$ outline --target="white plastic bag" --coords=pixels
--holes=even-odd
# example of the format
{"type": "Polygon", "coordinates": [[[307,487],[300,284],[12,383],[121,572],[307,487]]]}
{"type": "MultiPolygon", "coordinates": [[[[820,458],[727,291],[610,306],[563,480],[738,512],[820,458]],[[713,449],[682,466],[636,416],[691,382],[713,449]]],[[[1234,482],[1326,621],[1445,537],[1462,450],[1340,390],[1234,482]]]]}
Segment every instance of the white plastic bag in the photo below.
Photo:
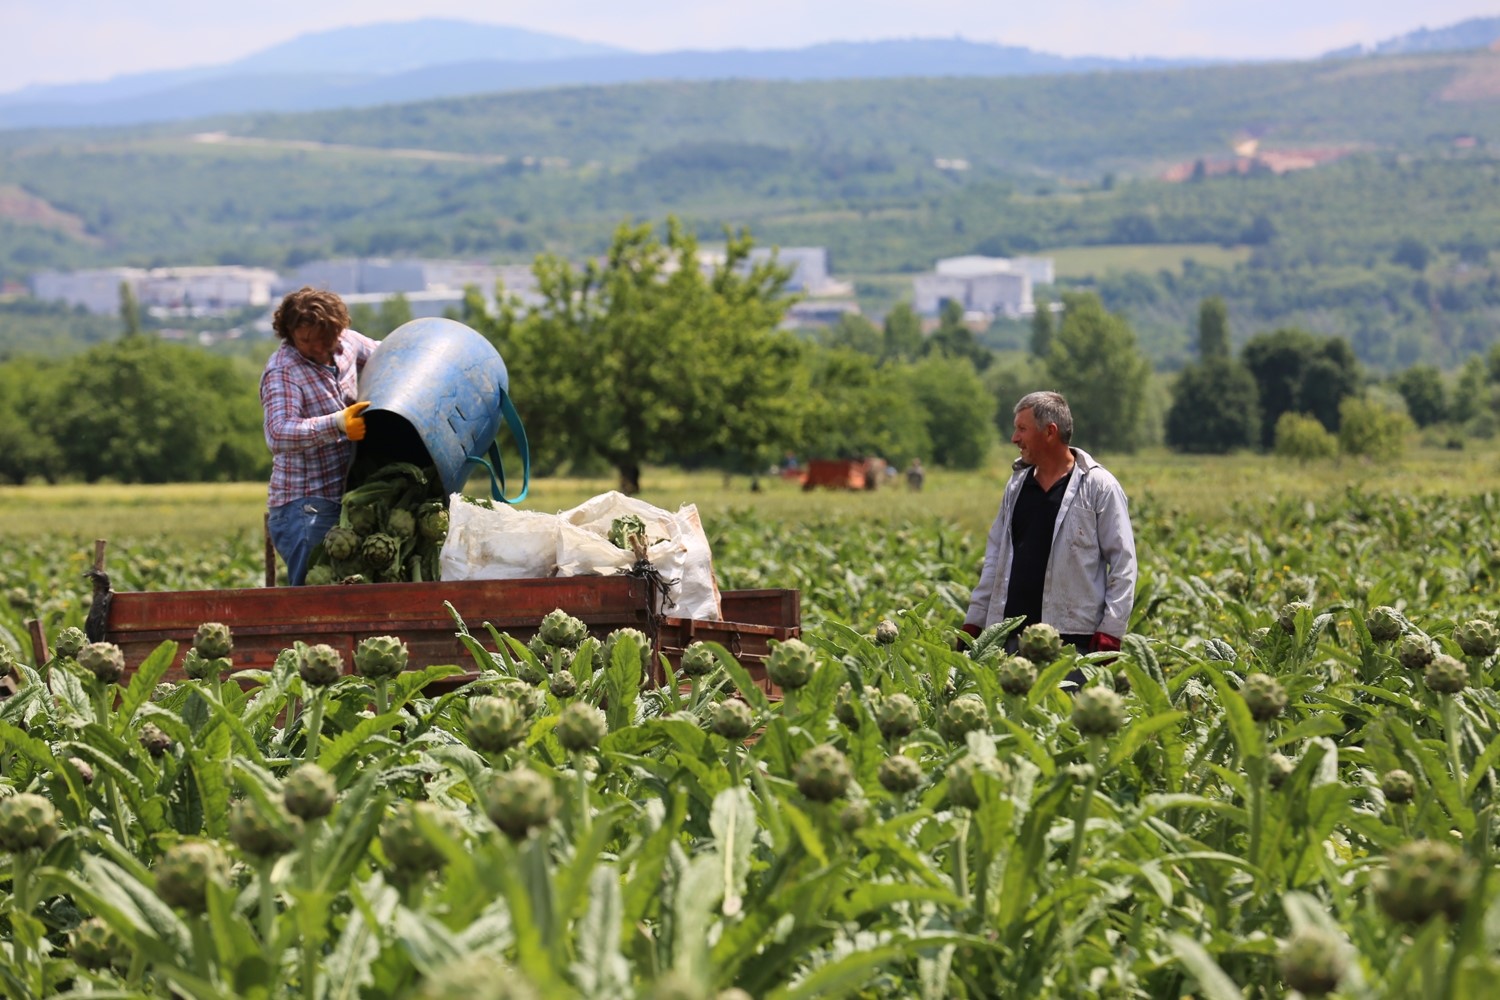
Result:
{"type": "Polygon", "coordinates": [[[633,515],[643,522],[648,545],[646,556],[664,580],[672,584],[664,611],[668,616],[710,620],[721,619],[720,597],[713,572],[710,546],[694,505],[686,505],[673,513],[612,490],[558,514],[559,528],[556,561],[558,575],[610,575],[628,571],[636,559],[635,553],[619,548],[607,539],[610,528],[615,519],[633,515]]]}
{"type": "Polygon", "coordinates": [[[514,509],[506,505],[497,505],[493,510],[468,502],[455,493],[449,501],[449,532],[440,553],[440,577],[443,581],[544,578],[556,575],[559,520],[556,515],[514,509]]]}

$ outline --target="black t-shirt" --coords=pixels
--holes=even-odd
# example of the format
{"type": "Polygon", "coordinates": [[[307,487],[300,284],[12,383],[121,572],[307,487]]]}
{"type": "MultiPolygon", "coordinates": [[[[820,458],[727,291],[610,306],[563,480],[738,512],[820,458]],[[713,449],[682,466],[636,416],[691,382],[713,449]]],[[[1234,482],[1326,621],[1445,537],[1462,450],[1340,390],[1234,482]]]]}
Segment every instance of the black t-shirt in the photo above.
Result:
{"type": "Polygon", "coordinates": [[[1024,479],[1012,516],[1011,537],[1013,551],[1010,577],[1004,613],[1005,618],[1026,615],[1026,625],[1041,622],[1044,585],[1056,519],[1071,475],[1071,470],[1045,491],[1037,484],[1034,467],[1024,479]]]}

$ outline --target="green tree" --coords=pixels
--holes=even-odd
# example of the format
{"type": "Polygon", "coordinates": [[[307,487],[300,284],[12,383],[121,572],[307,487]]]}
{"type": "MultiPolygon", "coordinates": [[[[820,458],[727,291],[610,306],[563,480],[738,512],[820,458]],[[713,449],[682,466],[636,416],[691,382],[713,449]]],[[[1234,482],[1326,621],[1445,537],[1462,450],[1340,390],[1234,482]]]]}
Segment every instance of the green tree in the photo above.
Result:
{"type": "Polygon", "coordinates": [[[132,286],[127,282],[122,281],[119,286],[120,312],[123,335],[129,337],[140,335],[142,331],[139,306],[132,286]]]}
{"type": "Polygon", "coordinates": [[[932,456],[933,443],[928,431],[929,416],[911,388],[908,365],[879,365],[874,358],[846,349],[818,349],[809,356],[805,364],[806,388],[796,394],[803,401],[797,449],[811,457],[853,458],[876,454],[899,461],[908,456],[932,456]]]}
{"type": "Polygon", "coordinates": [[[1339,451],[1344,455],[1367,458],[1377,461],[1390,461],[1399,457],[1404,449],[1406,437],[1415,428],[1411,419],[1405,412],[1369,397],[1349,396],[1340,403],[1341,419],[1338,434],[1339,451]]]}
{"type": "Polygon", "coordinates": [[[838,321],[820,333],[817,338],[819,342],[831,347],[846,347],[878,358],[885,353],[885,340],[883,331],[862,315],[846,313],[840,317],[838,321]]]}
{"type": "Polygon", "coordinates": [[[664,244],[649,225],[621,225],[603,261],[591,260],[581,271],[551,254],[539,257],[534,266],[541,302],[523,316],[503,301],[495,315],[474,316],[474,326],[497,344],[510,372],[514,397],[535,445],[540,468],[561,463],[603,460],[616,470],[624,493],[639,492],[642,463],[693,455],[737,469],[753,457],[771,458],[795,438],[798,407],[789,393],[799,349],[791,335],[776,330],[787,305],[781,294],[788,272],[770,262],[749,266],[750,237],[730,233],[725,260],[708,275],[699,269],[697,240],[674,220],[668,220],[664,244]]]}
{"type": "Polygon", "coordinates": [[[1442,374],[1436,366],[1425,364],[1417,364],[1401,372],[1394,380],[1394,388],[1404,401],[1409,415],[1418,427],[1426,427],[1446,420],[1448,415],[1448,402],[1442,374]]]}
{"type": "Polygon", "coordinates": [[[33,478],[55,481],[64,473],[63,459],[53,434],[47,426],[47,415],[55,412],[57,399],[56,382],[60,363],[23,358],[8,360],[0,366],[0,481],[19,484],[33,478]]]}
{"type": "Polygon", "coordinates": [[[380,334],[367,334],[378,339],[383,337],[413,319],[410,303],[404,294],[398,293],[385,299],[381,304],[378,315],[380,334]]]}
{"type": "Polygon", "coordinates": [[[1276,422],[1286,412],[1310,413],[1326,427],[1338,428],[1338,403],[1346,396],[1357,393],[1360,382],[1358,364],[1347,342],[1340,338],[1320,338],[1297,328],[1283,328],[1270,333],[1254,335],[1245,345],[1242,357],[1258,386],[1262,424],[1262,447],[1274,446],[1276,422]]]}
{"type": "Polygon", "coordinates": [[[1408,235],[1402,237],[1397,243],[1392,255],[1392,262],[1419,272],[1426,270],[1431,258],[1431,250],[1425,242],[1414,236],[1408,235]]]}
{"type": "Polygon", "coordinates": [[[1140,350],[1133,330],[1124,318],[1106,311],[1095,294],[1065,293],[1063,319],[1045,364],[1053,388],[1067,397],[1075,422],[1074,441],[1094,451],[1134,451],[1143,441],[1146,394],[1151,371],[1149,363],[1140,350]]]}
{"type": "Polygon", "coordinates": [[[1230,357],[1231,340],[1229,331],[1227,306],[1220,296],[1213,296],[1202,301],[1200,305],[1198,320],[1198,340],[1200,361],[1230,357]]]}
{"type": "Polygon", "coordinates": [[[1285,412],[1278,418],[1274,431],[1274,453],[1279,457],[1293,459],[1302,464],[1318,459],[1332,458],[1338,451],[1338,439],[1314,417],[1292,412],[1285,412]]]}
{"type": "Polygon", "coordinates": [[[994,400],[970,361],[934,355],[911,365],[905,375],[911,394],[924,411],[927,433],[932,442],[929,463],[962,469],[977,469],[988,456],[995,443],[995,430],[993,424],[994,400]]]}
{"type": "Polygon", "coordinates": [[[915,359],[922,351],[924,341],[921,321],[908,301],[903,300],[897,303],[886,315],[883,322],[884,346],[884,356],[893,359],[915,359]]]}
{"type": "Polygon", "coordinates": [[[57,398],[48,424],[66,472],[90,482],[105,478],[132,483],[245,480],[262,478],[269,470],[269,457],[262,438],[263,419],[253,371],[246,361],[215,357],[195,348],[165,344],[151,337],[137,336],[102,345],[69,360],[57,377],[57,398]]]}
{"type": "Polygon", "coordinates": [[[1032,356],[1045,359],[1050,352],[1054,329],[1053,317],[1050,303],[1045,298],[1039,298],[1036,302],[1031,324],[1030,349],[1032,356]]]}
{"type": "Polygon", "coordinates": [[[1254,378],[1243,364],[1226,357],[1217,357],[1199,364],[1187,366],[1179,375],[1172,391],[1172,402],[1166,417],[1166,443],[1175,448],[1190,453],[1224,454],[1236,449],[1258,447],[1260,435],[1258,390],[1254,378]]]}
{"type": "Polygon", "coordinates": [[[966,358],[979,371],[985,370],[993,360],[993,352],[983,346],[964,320],[963,305],[950,300],[944,304],[940,315],[938,327],[924,344],[922,352],[924,356],[939,353],[955,358],[966,358]]]}

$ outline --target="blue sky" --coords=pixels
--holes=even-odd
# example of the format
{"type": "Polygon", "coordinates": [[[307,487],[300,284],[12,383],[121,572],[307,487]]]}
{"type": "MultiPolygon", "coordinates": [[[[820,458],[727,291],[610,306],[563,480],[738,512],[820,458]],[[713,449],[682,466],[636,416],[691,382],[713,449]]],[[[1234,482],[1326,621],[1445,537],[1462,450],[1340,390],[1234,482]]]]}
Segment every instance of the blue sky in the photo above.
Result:
{"type": "Polygon", "coordinates": [[[1471,17],[1500,15],[1498,0],[1193,0],[807,0],[548,0],[544,3],[499,0],[173,0],[0,0],[0,30],[7,41],[0,65],[0,93],[31,84],[100,80],[124,73],[216,64],[240,57],[308,32],[357,24],[445,17],[517,26],[649,52],[679,49],[782,48],[835,40],[961,36],[971,40],[1020,45],[1066,55],[1302,58],[1357,42],[1367,44],[1421,27],[1442,27],[1471,17]]]}

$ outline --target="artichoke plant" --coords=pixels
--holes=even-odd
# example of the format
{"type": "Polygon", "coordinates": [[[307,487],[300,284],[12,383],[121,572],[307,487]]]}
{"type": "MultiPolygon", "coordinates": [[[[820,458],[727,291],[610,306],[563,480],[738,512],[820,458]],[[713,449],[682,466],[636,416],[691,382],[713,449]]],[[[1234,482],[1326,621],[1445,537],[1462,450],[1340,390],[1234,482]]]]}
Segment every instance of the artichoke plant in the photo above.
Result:
{"type": "Polygon", "coordinates": [[[528,732],[527,717],[523,707],[510,697],[476,697],[469,703],[469,718],[467,730],[471,743],[481,751],[489,753],[502,753],[523,742],[528,732]]]}
{"type": "Polygon", "coordinates": [[[1300,613],[1311,610],[1311,605],[1308,601],[1294,600],[1283,605],[1277,614],[1277,621],[1282,631],[1289,635],[1294,635],[1296,631],[1296,622],[1300,613]]]}
{"type": "Polygon", "coordinates": [[[911,733],[921,723],[920,711],[914,699],[903,692],[897,692],[882,700],[877,710],[877,725],[883,737],[889,740],[901,738],[911,733]]]}
{"type": "Polygon", "coordinates": [[[1083,736],[1110,736],[1125,726],[1127,716],[1123,700],[1113,689],[1094,686],[1082,689],[1076,696],[1072,712],[1072,722],[1083,736]]]}
{"type": "Polygon", "coordinates": [[[811,679],[818,665],[817,657],[813,649],[801,640],[793,638],[777,642],[766,663],[767,675],[772,683],[787,691],[793,691],[804,687],[811,679]]]}
{"type": "Polygon", "coordinates": [[[1456,694],[1463,691],[1469,684],[1469,672],[1466,663],[1446,654],[1436,653],[1427,665],[1424,674],[1424,680],[1427,687],[1436,693],[1443,694],[1456,694]]]}
{"type": "Polygon", "coordinates": [[[802,794],[813,801],[830,802],[844,795],[853,779],[852,771],[844,754],[831,744],[823,744],[807,750],[800,758],[794,769],[794,779],[802,794]]]}
{"type": "Polygon", "coordinates": [[[1282,714],[1288,704],[1288,695],[1280,682],[1273,677],[1259,672],[1246,677],[1241,692],[1253,718],[1258,722],[1267,722],[1282,714]]]}
{"type": "Polygon", "coordinates": [[[984,701],[976,695],[968,694],[955,699],[947,705],[942,714],[939,727],[943,736],[951,742],[962,743],[967,733],[971,731],[985,729],[989,727],[989,716],[984,701]]]}
{"type": "Polygon", "coordinates": [[[170,751],[175,743],[169,735],[153,723],[147,722],[142,726],[139,736],[139,744],[154,758],[159,758],[170,751]]]}
{"type": "Polygon", "coordinates": [[[596,749],[608,730],[604,713],[596,707],[584,702],[573,702],[566,707],[559,718],[556,729],[557,738],[564,749],[570,752],[581,752],[596,749]]]}
{"type": "Polygon", "coordinates": [[[1399,638],[1404,629],[1403,618],[1397,610],[1387,605],[1380,605],[1370,610],[1365,618],[1365,626],[1372,639],[1377,642],[1391,642],[1399,638]]]}
{"type": "Polygon", "coordinates": [[[233,640],[231,631],[224,623],[214,622],[205,622],[198,627],[192,641],[192,648],[202,657],[209,660],[226,658],[231,655],[233,648],[233,640]]]}
{"type": "Polygon", "coordinates": [[[880,645],[889,645],[895,643],[899,636],[899,629],[895,622],[888,619],[883,619],[877,625],[875,632],[875,642],[880,645]]]}
{"type": "Polygon", "coordinates": [[[537,634],[542,642],[550,646],[573,649],[579,646],[588,635],[586,624],[579,619],[570,615],[561,609],[556,609],[542,618],[537,634]]]}
{"type": "Polygon", "coordinates": [[[20,793],[0,799],[0,851],[11,853],[45,850],[56,841],[60,833],[59,815],[51,802],[43,796],[32,793],[20,793]]]}
{"type": "Polygon", "coordinates": [[[1267,783],[1273,790],[1280,789],[1286,780],[1295,770],[1297,765],[1295,760],[1278,752],[1270,754],[1267,760],[1267,769],[1266,773],[1267,783]]]}
{"type": "Polygon", "coordinates": [[[69,954],[78,965],[88,970],[100,970],[127,965],[132,953],[126,941],[99,917],[92,917],[82,921],[73,931],[69,940],[69,954]]]}
{"type": "Polygon", "coordinates": [[[289,813],[280,802],[267,807],[252,798],[237,800],[231,807],[228,824],[229,839],[242,851],[255,858],[273,858],[289,852],[296,847],[301,830],[301,821],[289,813]]]}
{"type": "Polygon", "coordinates": [[[548,689],[552,695],[560,700],[564,700],[575,696],[578,691],[578,685],[576,677],[570,671],[561,671],[551,675],[547,683],[548,689]]]}
{"type": "Polygon", "coordinates": [[[88,643],[76,652],[77,662],[103,685],[110,685],[118,682],[125,672],[125,662],[123,652],[115,644],[107,642],[88,643]]]}
{"type": "Polygon", "coordinates": [[[61,630],[58,634],[53,645],[54,654],[59,658],[70,659],[76,657],[81,649],[88,643],[88,639],[82,630],[76,627],[68,627],[61,630]]]}
{"type": "Polygon", "coordinates": [[[511,771],[494,773],[485,788],[483,798],[486,814],[501,831],[514,840],[524,839],[535,829],[547,825],[556,813],[557,802],[551,781],[542,775],[528,768],[518,768],[511,771]]]}
{"type": "Polygon", "coordinates": [[[425,801],[407,801],[399,804],[385,817],[380,826],[379,839],[383,852],[399,879],[411,879],[420,874],[436,870],[443,864],[445,857],[441,850],[431,842],[422,828],[424,824],[435,827],[456,838],[461,832],[452,813],[431,802],[425,801]]]}
{"type": "Polygon", "coordinates": [[[207,906],[207,888],[210,882],[222,885],[226,883],[228,868],[227,860],[218,845],[213,841],[183,841],[169,848],[157,864],[155,869],[157,894],[168,905],[195,914],[204,913],[207,906]]]}
{"type": "Polygon", "coordinates": [[[337,800],[337,786],[334,777],[316,763],[305,763],[289,773],[284,780],[282,788],[284,806],[291,815],[305,821],[320,819],[330,814],[337,800]]]}
{"type": "Polygon", "coordinates": [[[1005,657],[999,664],[997,670],[997,680],[1002,690],[1011,696],[1025,696],[1035,683],[1037,676],[1037,669],[1029,659],[1019,656],[1005,657]]]}
{"type": "Polygon", "coordinates": [[[1382,792],[1389,803],[1402,804],[1412,801],[1416,793],[1416,782],[1412,775],[1404,769],[1393,769],[1382,776],[1380,784],[1382,792]]]}
{"type": "Polygon", "coordinates": [[[718,667],[718,661],[712,649],[706,642],[692,642],[683,652],[680,665],[680,673],[690,677],[702,677],[711,673],[718,667]]]}
{"type": "Polygon", "coordinates": [[[753,715],[749,706],[744,702],[737,699],[728,699],[715,705],[711,715],[710,728],[716,734],[732,742],[742,742],[753,730],[753,715]]]}
{"type": "Polygon", "coordinates": [[[408,647],[397,637],[388,635],[368,637],[360,641],[354,653],[354,664],[356,673],[370,680],[389,680],[405,670],[409,659],[408,647]]]}
{"type": "Polygon", "coordinates": [[[1421,925],[1440,915],[1452,922],[1459,920],[1478,882],[1478,867],[1457,848],[1443,841],[1419,840],[1403,845],[1389,856],[1387,867],[1377,871],[1370,878],[1378,905],[1391,918],[1404,924],[1421,925]]]}
{"type": "Polygon", "coordinates": [[[413,539],[417,532],[417,525],[416,518],[412,512],[401,508],[395,508],[388,514],[385,526],[385,533],[398,541],[405,541],[413,539]]]}
{"type": "Polygon", "coordinates": [[[1049,664],[1063,654],[1064,644],[1056,628],[1044,623],[1035,623],[1026,627],[1020,634],[1018,651],[1021,656],[1035,664],[1049,664]]]}
{"type": "Polygon", "coordinates": [[[1434,657],[1435,651],[1429,637],[1419,632],[1409,632],[1401,636],[1396,647],[1396,657],[1403,667],[1411,671],[1424,670],[1434,657]]]}
{"type": "Polygon", "coordinates": [[[1281,973],[1288,986],[1310,997],[1321,997],[1335,990],[1347,969],[1347,958],[1345,944],[1340,938],[1320,928],[1307,926],[1296,930],[1281,948],[1279,959],[1281,973]]]}
{"type": "Polygon", "coordinates": [[[378,532],[364,538],[360,548],[360,558],[369,569],[378,574],[385,574],[398,559],[400,550],[400,541],[389,534],[378,532]]]}
{"type": "Polygon", "coordinates": [[[1465,655],[1476,658],[1483,658],[1493,655],[1500,646],[1500,631],[1495,624],[1484,619],[1473,619],[1457,625],[1453,631],[1453,638],[1465,655]]]}
{"type": "Polygon", "coordinates": [[[947,792],[950,803],[956,807],[975,809],[982,803],[976,779],[983,772],[1002,779],[1006,776],[1004,765],[995,757],[977,757],[970,754],[959,758],[947,767],[946,776],[948,784],[947,792]]]}
{"type": "Polygon", "coordinates": [[[344,673],[344,664],[341,653],[333,647],[325,644],[317,644],[302,649],[298,658],[298,672],[304,683],[314,688],[325,687],[334,684],[344,673]]]}
{"type": "Polygon", "coordinates": [[[355,530],[347,527],[335,526],[328,531],[323,540],[324,550],[330,558],[342,562],[353,560],[360,549],[362,538],[355,530]]]}
{"type": "Polygon", "coordinates": [[[877,778],[882,787],[895,794],[903,794],[913,791],[921,785],[926,775],[921,765],[911,758],[898,754],[886,758],[879,767],[877,778]]]}

